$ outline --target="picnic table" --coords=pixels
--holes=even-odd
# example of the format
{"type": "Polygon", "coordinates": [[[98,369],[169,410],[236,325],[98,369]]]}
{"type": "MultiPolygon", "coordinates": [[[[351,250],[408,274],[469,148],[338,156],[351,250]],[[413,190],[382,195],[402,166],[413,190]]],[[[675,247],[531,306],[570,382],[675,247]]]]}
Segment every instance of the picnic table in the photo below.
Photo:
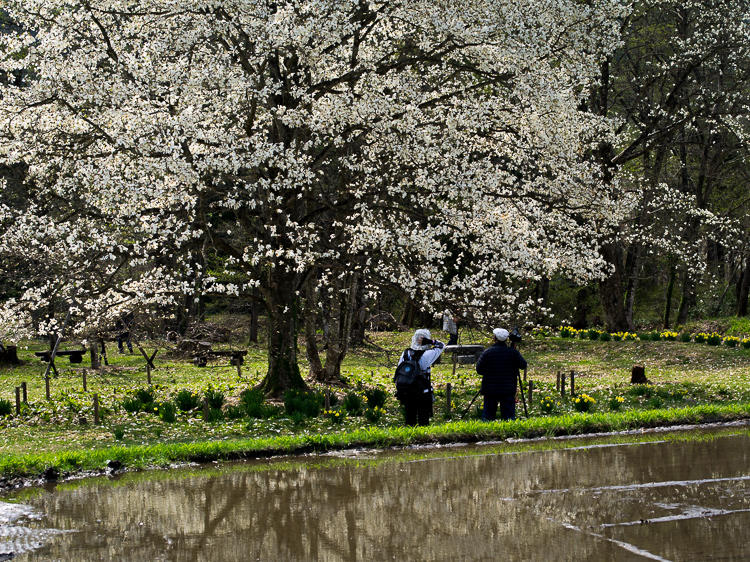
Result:
{"type": "MultiPolygon", "coordinates": [[[[89,350],[84,349],[82,350],[58,350],[55,355],[57,357],[64,356],[68,356],[70,363],[82,363],[83,357],[89,350]]],[[[41,352],[35,352],[35,355],[39,357],[42,362],[50,362],[52,351],[43,351],[41,352]]]]}
{"type": "Polygon", "coordinates": [[[247,351],[235,350],[222,351],[218,350],[204,350],[193,355],[193,363],[200,367],[204,367],[207,366],[209,360],[224,357],[230,357],[230,365],[241,366],[244,362],[244,356],[247,355],[247,351]]]}
{"type": "Polygon", "coordinates": [[[475,364],[485,349],[484,345],[479,344],[473,344],[469,345],[449,345],[444,347],[444,353],[448,353],[452,354],[457,362],[461,364],[475,364]]]}

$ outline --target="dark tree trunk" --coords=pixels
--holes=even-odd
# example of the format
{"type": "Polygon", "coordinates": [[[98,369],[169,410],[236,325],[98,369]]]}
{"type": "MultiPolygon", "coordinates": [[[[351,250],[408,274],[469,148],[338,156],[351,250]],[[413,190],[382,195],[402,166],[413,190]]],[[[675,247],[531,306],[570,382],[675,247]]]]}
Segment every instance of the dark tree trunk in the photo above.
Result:
{"type": "Polygon", "coordinates": [[[670,260],[669,276],[669,280],[666,292],[666,299],[663,322],[663,329],[667,330],[670,326],[670,320],[672,299],[676,275],[676,267],[671,258],[670,260]]]}
{"type": "Polygon", "coordinates": [[[613,332],[628,330],[628,325],[625,312],[624,301],[622,291],[623,284],[622,277],[622,262],[620,254],[620,249],[614,244],[607,244],[602,247],[602,255],[606,262],[613,266],[613,271],[611,275],[599,283],[600,300],[605,319],[606,331],[613,332]]]}
{"type": "Polygon", "coordinates": [[[572,325],[572,327],[579,330],[588,327],[588,322],[587,316],[588,310],[587,302],[588,296],[588,290],[585,286],[578,290],[576,297],[576,306],[574,318],[572,325]]]}
{"type": "Polygon", "coordinates": [[[750,289],[750,263],[745,263],[744,269],[741,276],[740,288],[737,300],[737,305],[736,312],[737,316],[747,316],[748,312],[748,296],[750,289]]]}
{"type": "Polygon", "coordinates": [[[682,276],[682,295],[677,318],[677,324],[684,325],[687,321],[690,310],[694,308],[696,304],[695,289],[695,282],[692,278],[687,267],[686,267],[682,276]]]}
{"type": "Polygon", "coordinates": [[[323,365],[317,347],[317,310],[318,298],[315,278],[310,276],[305,284],[305,299],[304,310],[305,332],[305,345],[309,368],[308,376],[315,380],[319,380],[323,378],[323,365]]]}
{"type": "Polygon", "coordinates": [[[636,328],[633,319],[635,297],[638,286],[641,264],[642,248],[642,244],[634,244],[631,248],[631,258],[629,261],[628,276],[625,307],[626,319],[629,331],[635,332],[636,328]]]}
{"type": "Polygon", "coordinates": [[[296,276],[286,271],[283,266],[279,265],[270,269],[269,276],[269,286],[266,291],[266,301],[268,320],[268,371],[260,386],[265,393],[272,396],[281,396],[286,390],[306,387],[305,383],[300,374],[297,358],[298,311],[298,304],[296,296],[296,276]]]}
{"type": "Polygon", "coordinates": [[[16,364],[20,363],[17,356],[17,346],[4,345],[0,342],[0,364],[16,364]]]}

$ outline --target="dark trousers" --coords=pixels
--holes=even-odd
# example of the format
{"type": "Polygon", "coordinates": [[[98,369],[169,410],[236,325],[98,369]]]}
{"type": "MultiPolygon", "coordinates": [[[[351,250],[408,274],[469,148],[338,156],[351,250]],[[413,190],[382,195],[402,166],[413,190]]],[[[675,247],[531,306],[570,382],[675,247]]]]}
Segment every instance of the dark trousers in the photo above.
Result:
{"type": "Polygon", "coordinates": [[[417,396],[403,399],[402,401],[405,411],[405,422],[407,426],[414,426],[418,424],[421,426],[427,426],[433,411],[433,396],[431,391],[417,396]]]}
{"type": "Polygon", "coordinates": [[[448,345],[456,345],[458,341],[458,335],[457,333],[455,334],[450,334],[449,340],[447,344],[448,345]]]}
{"type": "Polygon", "coordinates": [[[515,420],[515,394],[485,394],[482,416],[482,421],[491,421],[496,419],[498,404],[500,407],[501,419],[506,420],[515,420]]]}

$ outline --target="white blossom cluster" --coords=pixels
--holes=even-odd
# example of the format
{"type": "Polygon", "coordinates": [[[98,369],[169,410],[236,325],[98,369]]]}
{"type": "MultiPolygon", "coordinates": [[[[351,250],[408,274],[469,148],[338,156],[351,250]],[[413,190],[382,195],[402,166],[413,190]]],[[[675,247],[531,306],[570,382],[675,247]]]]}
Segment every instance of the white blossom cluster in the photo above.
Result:
{"type": "MultiPolygon", "coordinates": [[[[586,282],[605,271],[596,243],[633,210],[635,199],[604,178],[591,154],[601,142],[614,142],[611,123],[581,109],[603,58],[617,46],[622,5],[614,0],[584,3],[573,0],[415,0],[408,2],[345,0],[200,0],[5,0],[5,10],[22,31],[1,36],[0,69],[23,80],[4,82],[0,102],[0,163],[27,166],[27,185],[34,199],[22,205],[0,204],[0,253],[23,280],[23,296],[1,305],[0,323],[15,334],[54,299],[73,303],[81,332],[135,307],[173,304],[178,295],[207,293],[244,294],[258,286],[272,315],[290,310],[301,279],[312,270],[356,271],[379,282],[397,285],[427,307],[461,299],[476,315],[498,318],[535,305],[520,298],[525,282],[558,273],[586,282]],[[22,257],[36,264],[34,271],[21,272],[22,257]]],[[[33,328],[42,332],[52,328],[38,321],[33,328]]]]}

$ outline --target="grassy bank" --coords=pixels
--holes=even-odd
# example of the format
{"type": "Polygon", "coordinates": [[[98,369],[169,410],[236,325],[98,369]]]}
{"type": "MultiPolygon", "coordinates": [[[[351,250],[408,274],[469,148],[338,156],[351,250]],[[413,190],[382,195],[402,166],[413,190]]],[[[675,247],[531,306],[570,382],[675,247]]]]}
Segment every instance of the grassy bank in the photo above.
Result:
{"type": "Polygon", "coordinates": [[[476,420],[450,422],[426,427],[377,427],[348,430],[326,434],[305,434],[258,438],[240,438],[229,440],[188,443],[157,443],[145,445],[117,445],[94,449],[80,449],[54,453],[12,453],[0,455],[0,474],[6,477],[35,477],[53,468],[57,474],[104,470],[114,462],[129,468],[166,467],[179,463],[238,460],[271,456],[356,448],[377,448],[429,444],[471,443],[485,441],[547,437],[621,431],[632,429],[731,421],[750,418],[750,403],[731,405],[710,405],[660,410],[550,416],[486,423],[476,420]]]}
{"type": "MultiPolygon", "coordinates": [[[[41,342],[25,342],[18,352],[24,364],[0,368],[0,398],[11,402],[12,412],[0,419],[0,475],[8,477],[36,477],[53,466],[59,473],[102,470],[113,460],[131,469],[196,461],[225,460],[345,448],[400,446],[428,443],[466,442],[614,431],[637,428],[750,418],[750,350],[676,342],[604,342],[550,338],[526,338],[520,348],[530,365],[528,376],[535,388],[526,419],[519,401],[519,420],[486,424],[477,420],[480,399],[467,409],[478,388],[478,379],[472,365],[458,365],[455,370],[447,357],[432,370],[437,399],[432,424],[425,428],[405,428],[399,405],[391,396],[393,366],[411,334],[370,333],[371,344],[350,354],[342,369],[346,386],[331,387],[332,407],[341,416],[290,414],[281,403],[266,404],[262,414],[251,417],[240,406],[241,393],[259,383],[267,365],[263,346],[250,347],[241,371],[223,361],[201,368],[161,347],[149,388],[145,360],[138,354],[110,355],[110,365],[97,371],[60,359],[57,378],[50,379],[51,400],[45,399],[44,366],[33,354],[44,346],[41,342]],[[222,394],[222,405],[207,423],[200,407],[184,411],[173,407],[174,418],[165,417],[163,403],[174,404],[179,391],[202,397],[208,392],[222,394]],[[382,389],[388,397],[377,416],[366,416],[365,396],[368,389],[382,389]],[[557,372],[575,372],[577,396],[561,395],[556,386],[557,372]],[[644,365],[651,385],[630,386],[630,370],[635,363],[644,365]],[[149,408],[129,412],[129,405],[144,389],[154,396],[149,408]],[[15,388],[26,382],[28,399],[18,415],[15,410],[15,388]],[[93,393],[99,400],[100,424],[93,424],[93,393]],[[577,412],[582,395],[589,397],[590,412],[577,412]],[[358,395],[362,408],[347,410],[358,395]],[[451,384],[450,404],[446,392],[451,384]]],[[[489,343],[478,335],[461,343],[489,343]]],[[[237,342],[213,347],[238,348],[237,342]]],[[[311,385],[311,392],[323,392],[323,387],[311,385]]],[[[146,345],[151,354],[156,344],[146,345]]]]}

